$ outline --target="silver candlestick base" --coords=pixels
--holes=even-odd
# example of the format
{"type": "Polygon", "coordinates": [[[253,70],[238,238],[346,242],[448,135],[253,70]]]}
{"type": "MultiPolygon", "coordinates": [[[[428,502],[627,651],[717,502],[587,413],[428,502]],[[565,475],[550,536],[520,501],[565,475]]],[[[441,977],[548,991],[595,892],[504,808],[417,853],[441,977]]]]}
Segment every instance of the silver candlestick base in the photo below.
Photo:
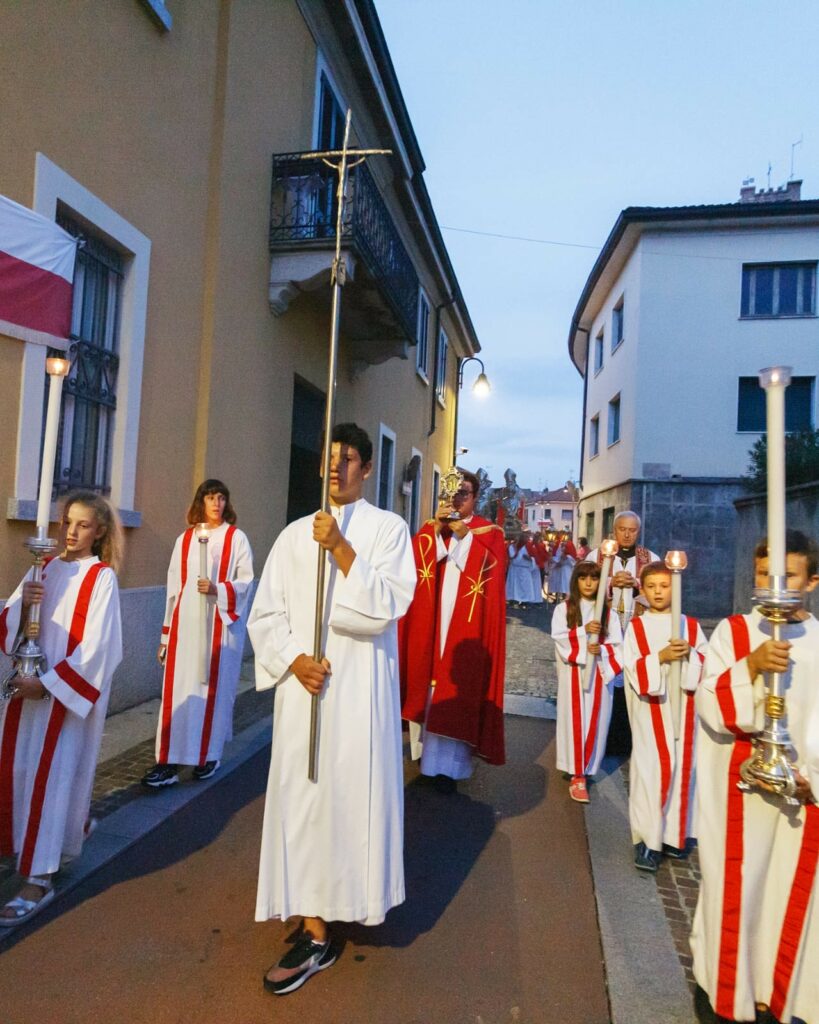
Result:
{"type": "MultiPolygon", "coordinates": [[[[740,767],[741,781],[736,785],[745,792],[755,791],[770,792],[782,798],[786,803],[794,805],[801,803],[796,796],[797,789],[795,755],[787,725],[787,714],[783,678],[780,673],[769,673],[766,682],[764,730],[753,738],[754,753],[740,767]]],[[[784,588],[785,579],[777,578],[773,587],[756,589],[753,593],[755,602],[764,616],[772,623],[774,640],[780,640],[782,626],[801,605],[801,597],[798,591],[789,591],[784,588]]]]}
{"type": "MultiPolygon", "coordinates": [[[[32,605],[29,610],[29,617],[25,629],[25,639],[15,652],[11,671],[5,676],[0,684],[0,699],[10,700],[18,690],[13,681],[18,676],[41,676],[47,669],[46,659],[38,643],[40,625],[39,621],[40,605],[32,605]]],[[[45,535],[44,531],[38,529],[37,536],[28,538],[25,545],[32,554],[34,569],[31,582],[41,582],[43,565],[46,557],[56,549],[57,542],[45,535]]]]}

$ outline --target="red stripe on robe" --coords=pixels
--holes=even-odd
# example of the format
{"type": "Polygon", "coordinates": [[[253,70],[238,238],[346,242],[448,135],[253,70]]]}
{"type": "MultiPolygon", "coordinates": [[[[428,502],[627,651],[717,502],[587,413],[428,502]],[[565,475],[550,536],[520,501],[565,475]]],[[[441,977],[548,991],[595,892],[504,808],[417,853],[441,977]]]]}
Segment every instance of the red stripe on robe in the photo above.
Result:
{"type": "Polygon", "coordinates": [[[603,688],[602,673],[598,662],[595,669],[594,690],[594,697],[590,719],[586,733],[586,737],[584,753],[584,775],[588,770],[591,762],[596,740],[603,688]]]}
{"type": "Polygon", "coordinates": [[[189,550],[194,536],[194,529],[192,526],[183,536],[181,556],[181,585],[175,603],[171,622],[166,659],[166,665],[163,684],[162,705],[162,725],[160,737],[159,763],[167,763],[169,747],[173,707],[173,696],[176,654],[178,643],[178,623],[182,596],[187,580],[189,550]]]}
{"type": "MultiPolygon", "coordinates": [[[[738,788],[740,766],[751,754],[751,745],[748,737],[737,728],[734,702],[730,687],[730,669],[717,680],[717,695],[726,726],[737,735],[728,771],[727,790],[726,840],[724,860],[724,875],[719,963],[715,1009],[719,1015],[733,1019],[741,919],[744,846],[744,813],[743,794],[738,788]]],[[[750,637],[746,620],[740,615],[729,617],[735,660],[740,661],[750,653],[750,637]]]]}
{"type": "Polygon", "coordinates": [[[14,764],[19,725],[24,700],[19,699],[10,702],[6,713],[0,749],[0,856],[12,856],[14,852],[13,821],[14,793],[14,764]]]}
{"type": "MultiPolygon", "coordinates": [[[[221,651],[222,627],[218,616],[214,609],[211,648],[210,668],[208,683],[208,690],[200,747],[199,763],[202,767],[206,762],[208,749],[212,732],[213,719],[218,682],[221,651]]],[[[230,561],[233,538],[236,530],[235,526],[231,525],[226,533],[223,545],[217,579],[221,583],[226,582],[230,561]]]]}
{"type": "Polygon", "coordinates": [[[8,608],[4,608],[2,612],[0,612],[0,652],[5,652],[8,635],[8,625],[7,621],[8,617],[8,608]]]}
{"type": "Polygon", "coordinates": [[[770,1001],[771,1012],[778,1020],[783,1018],[794,967],[798,953],[819,861],[819,807],[807,804],[805,821],[799,857],[785,913],[775,965],[772,995],[770,1001]]]}
{"type": "MultiPolygon", "coordinates": [[[[23,876],[30,875],[40,828],[45,797],[57,744],[66,713],[66,707],[60,702],[55,700],[50,714],[33,788],[18,872],[23,876]]],[[[99,561],[88,569],[80,587],[71,622],[66,652],[67,657],[74,652],[83,639],[91,597],[97,578],[102,570],[108,566],[99,561]]]]}
{"type": "MultiPolygon", "coordinates": [[[[678,848],[683,849],[686,843],[690,798],[691,780],[694,758],[694,745],[696,717],[694,695],[682,689],[681,698],[684,708],[684,724],[682,750],[680,805],[678,848]]],[[[698,623],[692,617],[686,616],[688,640],[692,653],[696,654],[695,648],[698,636],[698,623]]]]}
{"type": "MultiPolygon", "coordinates": [[[[664,810],[667,801],[671,780],[671,760],[666,739],[665,730],[662,716],[661,697],[648,695],[642,688],[644,684],[642,678],[640,680],[641,692],[645,693],[645,698],[650,707],[652,726],[655,739],[660,767],[660,810],[664,810]]],[[[651,653],[644,626],[639,617],[631,620],[635,636],[642,659],[647,658],[651,653]]],[[[645,677],[645,688],[648,689],[648,679],[647,670],[644,662],[638,662],[638,679],[642,671],[645,677]]]]}

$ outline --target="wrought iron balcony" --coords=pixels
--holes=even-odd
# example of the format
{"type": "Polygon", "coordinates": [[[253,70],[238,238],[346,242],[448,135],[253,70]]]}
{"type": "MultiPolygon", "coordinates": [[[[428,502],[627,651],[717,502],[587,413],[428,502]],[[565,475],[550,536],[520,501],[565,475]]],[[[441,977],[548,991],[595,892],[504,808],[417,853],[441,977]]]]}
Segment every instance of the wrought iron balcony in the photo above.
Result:
{"type": "MultiPolygon", "coordinates": [[[[352,281],[348,281],[342,305],[342,327],[354,340],[373,341],[401,338],[404,343],[415,344],[419,283],[417,274],[384,201],[366,164],[362,163],[350,170],[342,229],[342,250],[351,252],[358,263],[352,281]]],[[[270,232],[270,249],[273,257],[314,251],[330,254],[335,247],[337,172],[318,159],[301,159],[299,153],[273,156],[270,232]]],[[[315,284],[304,287],[298,277],[292,282],[295,291],[316,288],[315,284]]],[[[365,355],[366,362],[378,362],[379,358],[365,355]]],[[[271,282],[277,274],[271,267],[271,282]]],[[[387,358],[395,352],[386,352],[382,358],[387,358]]],[[[281,305],[286,309],[288,295],[281,305]]]]}

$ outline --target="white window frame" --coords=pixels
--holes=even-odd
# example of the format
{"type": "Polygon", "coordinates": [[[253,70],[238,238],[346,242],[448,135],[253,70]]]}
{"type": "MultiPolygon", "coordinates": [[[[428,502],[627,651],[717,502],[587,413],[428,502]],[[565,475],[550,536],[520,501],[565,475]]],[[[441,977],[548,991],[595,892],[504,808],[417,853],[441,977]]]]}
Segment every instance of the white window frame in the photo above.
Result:
{"type": "Polygon", "coordinates": [[[599,454],[600,447],[599,443],[600,439],[600,414],[596,413],[594,416],[590,417],[589,424],[589,460],[596,458],[599,454]]]}
{"type": "Polygon", "coordinates": [[[379,432],[378,459],[376,481],[376,504],[381,507],[379,503],[381,498],[380,490],[381,484],[381,472],[384,449],[383,440],[386,436],[392,443],[389,470],[389,480],[386,510],[392,511],[394,507],[396,451],[396,434],[391,428],[380,422],[379,432]]]}
{"type": "Polygon", "coordinates": [[[440,467],[437,463],[433,463],[432,470],[432,488],[430,504],[431,508],[430,517],[434,518],[437,512],[438,504],[438,492],[440,488],[440,483],[442,476],[442,472],[440,467]]]}
{"type": "Polygon", "coordinates": [[[446,390],[447,354],[449,347],[449,339],[447,333],[443,327],[439,327],[438,342],[436,353],[436,394],[437,400],[442,409],[446,407],[446,390]]]}
{"type": "Polygon", "coordinates": [[[612,327],[611,352],[612,354],[618,350],[625,340],[624,317],[624,293],[615,304],[612,311],[612,327]],[[615,325],[619,322],[620,328],[620,335],[618,339],[615,325]],[[621,314],[618,319],[617,313],[621,314]]]}
{"type": "MultiPolygon", "coordinates": [[[[36,153],[33,209],[50,220],[56,220],[58,202],[112,240],[125,255],[125,268],[121,294],[117,404],[111,448],[111,483],[110,500],[119,510],[125,526],[134,527],[141,524],[141,514],[134,509],[135,488],[149,277],[151,242],[146,236],[43,154],[36,153]]],[[[26,341],[23,352],[14,495],[8,502],[7,516],[12,519],[35,521],[39,478],[40,450],[42,441],[46,346],[26,341]]]]}
{"type": "Polygon", "coordinates": [[[607,447],[612,447],[621,441],[622,433],[622,400],[621,393],[619,392],[608,401],[607,424],[607,447]],[[617,437],[611,437],[612,431],[612,409],[616,402],[617,409],[617,437]]]}
{"type": "Polygon", "coordinates": [[[419,287],[418,313],[416,327],[416,372],[427,386],[429,383],[429,339],[432,307],[428,297],[423,288],[419,287]],[[426,307],[426,337],[422,340],[421,334],[422,314],[424,307],[426,307]]]}
{"type": "Polygon", "coordinates": [[[595,376],[603,369],[605,361],[605,331],[602,327],[595,336],[594,341],[594,346],[593,371],[595,376]]]}
{"type": "Polygon", "coordinates": [[[346,111],[349,105],[332,72],[322,51],[317,48],[316,55],[316,67],[314,89],[314,101],[312,135],[312,144],[314,151],[318,146],[318,142],[320,127],[320,120],[321,78],[322,72],[326,77],[331,88],[342,109],[346,111]]]}

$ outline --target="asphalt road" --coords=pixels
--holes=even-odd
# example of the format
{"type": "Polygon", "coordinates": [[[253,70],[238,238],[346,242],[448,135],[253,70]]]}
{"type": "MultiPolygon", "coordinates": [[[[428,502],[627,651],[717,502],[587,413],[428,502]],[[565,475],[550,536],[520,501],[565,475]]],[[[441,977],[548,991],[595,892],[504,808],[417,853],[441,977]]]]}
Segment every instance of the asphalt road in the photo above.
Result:
{"type": "Polygon", "coordinates": [[[506,768],[483,768],[453,796],[417,784],[413,767],[407,773],[405,850],[408,900],[375,929],[347,923],[333,930],[344,949],[337,964],[288,997],[275,997],[262,990],[262,973],[278,956],[295,924],[252,922],[267,758],[259,753],[11,938],[0,951],[0,1024],[254,1024],[261,1021],[383,1024],[607,1024],[609,1013],[583,815],[554,771],[554,722],[508,717],[506,768]]]}

